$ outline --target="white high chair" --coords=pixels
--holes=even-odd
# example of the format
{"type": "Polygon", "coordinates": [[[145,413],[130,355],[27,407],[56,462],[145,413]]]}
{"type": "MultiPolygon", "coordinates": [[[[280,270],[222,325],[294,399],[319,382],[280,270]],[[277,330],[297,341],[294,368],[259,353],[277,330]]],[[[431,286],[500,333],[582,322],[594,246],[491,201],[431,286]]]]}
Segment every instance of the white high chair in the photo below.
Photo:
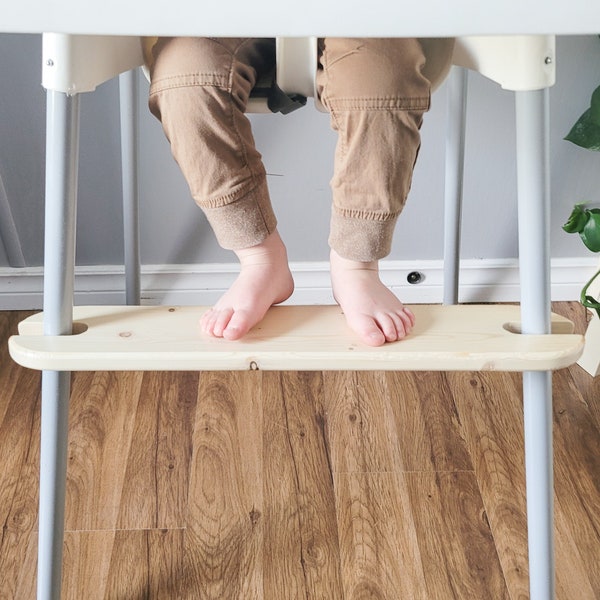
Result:
{"type": "MultiPolygon", "coordinates": [[[[518,179],[522,308],[507,306],[416,306],[417,328],[407,340],[380,348],[362,348],[348,331],[336,307],[277,307],[271,310],[263,323],[239,343],[207,342],[194,335],[198,309],[159,307],[73,307],[79,93],[91,91],[101,82],[144,63],[139,38],[44,35],[44,85],[48,91],[47,176],[44,313],[26,320],[9,343],[12,358],[27,367],[43,370],[38,580],[38,599],[59,599],[60,591],[68,430],[69,372],[73,370],[180,370],[249,369],[326,370],[330,369],[447,370],[500,370],[523,371],[530,581],[531,600],[548,600],[554,597],[552,434],[551,370],[573,365],[582,351],[583,337],[572,335],[569,321],[550,314],[548,219],[547,88],[554,83],[554,37],[465,38],[457,41],[452,62],[478,71],[516,93],[518,179]]],[[[462,154],[465,77],[461,70],[451,78],[447,196],[451,198],[447,231],[447,276],[454,286],[445,296],[446,304],[456,304],[462,154]]],[[[287,91],[314,96],[315,41],[304,38],[280,42],[278,84],[287,91]],[[301,63],[293,72],[302,74],[299,82],[286,79],[291,72],[282,67],[291,55],[301,63]],[[296,45],[308,50],[308,61],[292,49],[296,45]]],[[[126,226],[135,231],[135,165],[133,120],[125,115],[124,147],[129,154],[124,171],[124,194],[133,200],[126,212],[126,226]]],[[[139,292],[137,241],[132,235],[126,260],[133,282],[129,301],[134,304],[139,292]]],[[[122,78],[124,105],[131,104],[131,74],[122,78]]]]}

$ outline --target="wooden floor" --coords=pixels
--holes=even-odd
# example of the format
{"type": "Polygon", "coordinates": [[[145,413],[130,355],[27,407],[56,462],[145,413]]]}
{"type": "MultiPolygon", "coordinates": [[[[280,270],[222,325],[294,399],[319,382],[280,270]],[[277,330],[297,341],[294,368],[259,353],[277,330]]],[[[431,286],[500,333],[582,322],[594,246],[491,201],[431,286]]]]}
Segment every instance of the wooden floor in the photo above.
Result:
{"type": "MultiPolygon", "coordinates": [[[[520,375],[496,373],[275,373],[253,371],[234,373],[80,373],[73,376],[65,544],[64,599],[111,599],[418,600],[518,600],[527,598],[527,562],[520,375]]],[[[561,600],[600,599],[600,384],[576,366],[554,374],[557,599],[561,600]]],[[[7,356],[5,340],[25,313],[0,313],[0,599],[29,600],[35,597],[39,447],[39,374],[16,366],[7,356]]],[[[580,332],[584,328],[585,312],[576,303],[561,303],[554,310],[574,319],[580,332]]]]}

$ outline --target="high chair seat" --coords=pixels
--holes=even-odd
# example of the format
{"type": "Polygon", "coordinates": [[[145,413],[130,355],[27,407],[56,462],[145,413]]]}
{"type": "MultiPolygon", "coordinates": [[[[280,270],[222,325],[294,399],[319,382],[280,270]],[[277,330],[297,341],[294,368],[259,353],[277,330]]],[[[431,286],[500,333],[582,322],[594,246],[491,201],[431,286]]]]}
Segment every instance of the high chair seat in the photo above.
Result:
{"type": "MultiPolygon", "coordinates": [[[[424,71],[434,90],[444,81],[452,64],[475,70],[510,90],[535,90],[552,86],[555,80],[555,36],[472,36],[460,38],[425,38],[421,39],[428,61],[424,71]]],[[[58,34],[43,34],[43,56],[42,85],[46,90],[62,92],[71,95],[93,91],[100,84],[130,69],[147,66],[151,58],[152,38],[112,36],[89,36],[58,34]]],[[[284,93],[315,97],[315,75],[317,67],[317,37],[277,38],[277,83],[284,93]]],[[[264,100],[260,100],[251,110],[265,112],[264,100]]]]}

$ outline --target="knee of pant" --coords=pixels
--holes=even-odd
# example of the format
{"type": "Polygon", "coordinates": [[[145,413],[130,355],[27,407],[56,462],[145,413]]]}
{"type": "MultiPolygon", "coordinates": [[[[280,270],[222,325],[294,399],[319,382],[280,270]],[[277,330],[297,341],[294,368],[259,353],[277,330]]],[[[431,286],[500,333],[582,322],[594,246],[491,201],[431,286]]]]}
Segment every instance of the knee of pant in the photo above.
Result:
{"type": "MultiPolygon", "coordinates": [[[[183,78],[167,82],[161,80],[151,83],[148,105],[151,113],[165,125],[181,133],[198,126],[203,122],[228,122],[231,118],[231,108],[236,100],[230,89],[225,86],[214,84],[198,82],[191,83],[183,78]]],[[[243,113],[243,105],[239,108],[243,113]]]]}
{"type": "Polygon", "coordinates": [[[244,111],[250,94],[258,75],[273,69],[274,59],[274,45],[272,39],[236,38],[215,39],[209,38],[160,38],[153,48],[154,62],[151,70],[150,105],[153,112],[158,114],[156,95],[175,95],[167,93],[173,90],[184,88],[196,88],[192,95],[196,95],[200,103],[207,94],[209,101],[216,100],[216,106],[230,104],[231,99],[239,110],[244,111]]]}
{"type": "MultiPolygon", "coordinates": [[[[353,99],[358,100],[357,107],[368,108],[378,108],[381,100],[391,100],[395,99],[412,100],[407,105],[415,109],[428,103],[430,88],[429,81],[421,74],[426,60],[420,43],[417,39],[375,38],[326,38],[322,43],[321,70],[319,74],[319,87],[324,103],[334,104],[342,99],[346,104],[353,99]]],[[[389,107],[384,102],[381,107],[389,107]]]]}

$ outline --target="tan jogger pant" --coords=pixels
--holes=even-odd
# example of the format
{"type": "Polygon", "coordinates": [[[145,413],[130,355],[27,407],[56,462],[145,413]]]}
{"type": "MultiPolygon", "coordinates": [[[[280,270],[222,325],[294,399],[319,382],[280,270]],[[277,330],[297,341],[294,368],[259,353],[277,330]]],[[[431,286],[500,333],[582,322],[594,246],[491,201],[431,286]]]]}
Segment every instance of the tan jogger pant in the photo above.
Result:
{"type": "MultiPolygon", "coordinates": [[[[425,58],[421,42],[415,39],[325,38],[319,40],[319,62],[317,76],[317,90],[322,103],[330,113],[331,125],[338,135],[331,186],[333,201],[329,244],[343,257],[363,261],[377,260],[389,254],[394,226],[408,194],[420,143],[419,128],[430,101],[430,82],[424,74],[425,58]]],[[[222,247],[235,250],[257,245],[275,230],[276,224],[267,189],[266,174],[245,110],[249,95],[258,77],[274,69],[274,38],[160,38],[152,50],[150,109],[161,121],[174,155],[189,185],[192,196],[205,213],[222,247]]]]}

